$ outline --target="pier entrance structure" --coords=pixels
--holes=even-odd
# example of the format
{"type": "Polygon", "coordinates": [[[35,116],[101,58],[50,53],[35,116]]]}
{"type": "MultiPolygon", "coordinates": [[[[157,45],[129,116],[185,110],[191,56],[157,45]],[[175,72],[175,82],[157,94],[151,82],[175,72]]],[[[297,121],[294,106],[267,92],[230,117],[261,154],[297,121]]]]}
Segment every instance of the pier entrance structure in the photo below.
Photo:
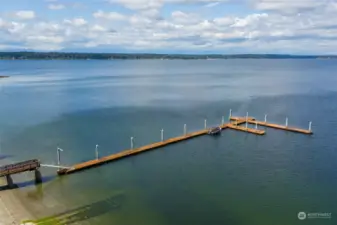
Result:
{"type": "Polygon", "coordinates": [[[3,166],[0,167],[0,177],[6,177],[8,186],[12,186],[13,185],[13,181],[11,175],[12,175],[29,171],[35,171],[35,179],[36,183],[41,183],[42,179],[41,174],[39,170],[40,166],[40,164],[39,160],[35,159],[31,159],[33,160],[29,160],[17,163],[7,165],[3,166]]]}

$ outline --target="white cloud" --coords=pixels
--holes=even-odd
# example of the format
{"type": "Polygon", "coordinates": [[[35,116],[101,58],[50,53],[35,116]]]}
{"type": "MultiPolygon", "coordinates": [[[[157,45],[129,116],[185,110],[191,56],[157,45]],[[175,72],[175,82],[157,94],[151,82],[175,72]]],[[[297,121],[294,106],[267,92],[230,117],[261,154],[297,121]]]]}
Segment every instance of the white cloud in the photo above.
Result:
{"type": "Polygon", "coordinates": [[[66,7],[62,4],[49,4],[48,7],[49,9],[54,10],[60,10],[65,8],[66,7]]]}
{"type": "MultiPolygon", "coordinates": [[[[283,52],[287,53],[306,52],[332,52],[337,50],[337,21],[333,19],[337,12],[337,2],[330,2],[328,6],[323,6],[310,0],[304,0],[308,5],[299,2],[286,4],[282,0],[265,2],[250,0],[258,10],[253,10],[249,13],[242,12],[220,15],[204,14],[210,9],[205,9],[205,5],[215,6],[219,1],[222,7],[226,7],[225,1],[189,0],[111,0],[110,2],[118,3],[133,9],[124,14],[116,11],[112,12],[105,11],[93,8],[92,18],[71,18],[66,19],[54,17],[39,17],[33,20],[27,20],[36,17],[35,13],[31,14],[17,12],[12,14],[1,13],[0,24],[0,48],[17,45],[15,43],[22,43],[22,48],[41,50],[76,48],[94,48],[100,46],[109,48],[120,47],[132,50],[197,50],[212,50],[220,53],[228,50],[245,52],[283,52]],[[190,11],[187,7],[178,8],[179,4],[193,4],[198,3],[199,10],[190,11]],[[174,8],[181,10],[169,11],[160,8],[167,3],[176,4],[174,8]],[[318,8],[312,8],[317,4],[318,8]]],[[[68,10],[75,10],[71,6],[68,10]]]]}
{"type": "Polygon", "coordinates": [[[50,44],[58,44],[63,42],[64,41],[63,37],[57,36],[48,36],[40,35],[36,35],[34,36],[28,36],[27,39],[28,42],[44,42],[50,44]]]}
{"type": "Polygon", "coordinates": [[[113,4],[120,4],[130,9],[137,10],[141,10],[155,8],[157,9],[162,7],[163,5],[167,3],[178,4],[191,4],[204,3],[208,5],[210,7],[214,6],[222,2],[226,2],[229,0],[109,0],[107,1],[113,4]]]}
{"type": "Polygon", "coordinates": [[[201,21],[201,18],[196,14],[185,13],[181,11],[173,11],[171,15],[173,22],[181,24],[195,24],[201,21]]]}
{"type": "Polygon", "coordinates": [[[211,8],[216,6],[220,4],[220,2],[212,2],[214,3],[209,3],[204,6],[210,8],[211,8]]]}
{"type": "Polygon", "coordinates": [[[122,15],[122,14],[115,12],[108,12],[106,13],[100,10],[98,11],[94,13],[93,12],[93,17],[97,18],[101,18],[111,20],[122,20],[126,19],[126,16],[122,15]]]}
{"type": "Polygon", "coordinates": [[[34,11],[18,11],[14,13],[15,17],[19,18],[17,19],[22,19],[26,20],[35,18],[35,16],[36,16],[34,11]]]}
{"type": "Polygon", "coordinates": [[[91,29],[92,31],[97,32],[103,32],[107,31],[107,29],[100,25],[97,24],[91,27],[91,29]]]}
{"type": "Polygon", "coordinates": [[[323,6],[332,1],[330,0],[254,0],[254,4],[257,9],[261,10],[282,11],[280,12],[294,13],[303,10],[315,9],[315,8],[323,6]]]}
{"type": "Polygon", "coordinates": [[[121,4],[128,8],[135,10],[145,9],[154,8],[160,8],[163,4],[163,0],[109,0],[110,3],[116,3],[121,4]]]}
{"type": "Polygon", "coordinates": [[[12,34],[19,33],[24,30],[24,29],[26,26],[24,23],[12,22],[8,24],[7,27],[7,31],[12,34]]]}
{"type": "Polygon", "coordinates": [[[1,18],[0,19],[0,28],[1,28],[5,25],[5,21],[1,18]]]}
{"type": "Polygon", "coordinates": [[[152,8],[154,9],[149,9],[140,11],[140,14],[145,17],[156,19],[157,19],[161,18],[160,11],[157,9],[152,8]]]}
{"type": "Polygon", "coordinates": [[[216,25],[221,26],[225,26],[232,25],[235,21],[235,19],[231,17],[224,17],[220,18],[215,18],[213,21],[216,25]]]}
{"type": "Polygon", "coordinates": [[[65,18],[64,23],[67,24],[75,26],[82,26],[87,24],[87,21],[82,18],[75,18],[71,20],[66,19],[65,18]]]}
{"type": "Polygon", "coordinates": [[[264,13],[262,14],[255,14],[249,15],[244,18],[235,18],[235,23],[230,26],[232,27],[244,27],[250,25],[255,25],[260,20],[268,17],[268,14],[264,13]]]}

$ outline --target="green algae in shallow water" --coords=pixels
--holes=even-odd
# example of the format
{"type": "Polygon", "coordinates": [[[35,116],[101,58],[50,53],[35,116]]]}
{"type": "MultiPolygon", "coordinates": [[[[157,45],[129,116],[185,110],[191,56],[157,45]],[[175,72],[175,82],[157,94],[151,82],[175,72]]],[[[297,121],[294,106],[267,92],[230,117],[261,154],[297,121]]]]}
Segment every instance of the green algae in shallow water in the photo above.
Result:
{"type": "Polygon", "coordinates": [[[117,194],[105,199],[89,204],[63,212],[59,214],[43,218],[36,220],[23,221],[22,224],[27,224],[50,225],[55,225],[55,224],[59,225],[75,223],[75,222],[84,221],[94,217],[100,216],[106,213],[109,213],[120,208],[123,203],[125,199],[125,195],[121,192],[122,193],[117,194]]]}

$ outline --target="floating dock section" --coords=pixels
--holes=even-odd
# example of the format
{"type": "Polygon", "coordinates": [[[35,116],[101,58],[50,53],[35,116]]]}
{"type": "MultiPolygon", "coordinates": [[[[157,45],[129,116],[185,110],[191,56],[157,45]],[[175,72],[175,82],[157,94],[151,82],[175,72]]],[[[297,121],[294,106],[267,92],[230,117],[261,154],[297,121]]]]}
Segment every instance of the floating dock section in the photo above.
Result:
{"type": "Polygon", "coordinates": [[[259,135],[264,135],[265,133],[265,131],[263,130],[254,129],[246,127],[239,126],[235,124],[229,124],[228,127],[232,129],[234,129],[240,131],[247,132],[259,135]]]}
{"type": "MultiPolygon", "coordinates": [[[[268,127],[293,132],[307,134],[313,134],[312,130],[311,129],[305,130],[307,129],[302,129],[298,128],[290,127],[287,125],[281,125],[270,123],[265,122],[267,121],[258,121],[254,119],[251,118],[251,117],[246,120],[245,117],[230,117],[231,120],[235,122],[236,121],[241,121],[243,120],[248,123],[251,124],[268,127]]],[[[309,126],[310,128],[310,125],[309,126]]]]}
{"type": "MultiPolygon", "coordinates": [[[[175,143],[183,141],[194,138],[199,136],[208,134],[209,129],[207,128],[205,119],[205,129],[189,133],[186,132],[186,124],[184,127],[184,134],[180,136],[164,140],[163,135],[163,129],[162,132],[162,141],[154,143],[137,148],[133,148],[133,139],[131,136],[131,149],[122,151],[111,155],[100,158],[95,159],[85,162],[74,165],[72,167],[60,169],[58,171],[58,175],[63,175],[72,173],[76,172],[93,167],[106,163],[114,161],[131,156],[144,152],[166,146],[175,143]]],[[[285,126],[258,121],[252,117],[248,117],[248,112],[246,117],[232,117],[230,110],[229,123],[224,123],[224,116],[222,119],[222,123],[219,127],[223,130],[228,128],[240,131],[254,134],[259,135],[264,135],[266,131],[257,129],[258,125],[261,126],[270,127],[280,129],[307,134],[312,134],[311,127],[311,122],[309,126],[311,128],[308,130],[293,128],[285,126]],[[255,124],[255,129],[251,128],[248,128],[248,124],[255,124]],[[245,127],[240,125],[245,124],[245,127]]]]}

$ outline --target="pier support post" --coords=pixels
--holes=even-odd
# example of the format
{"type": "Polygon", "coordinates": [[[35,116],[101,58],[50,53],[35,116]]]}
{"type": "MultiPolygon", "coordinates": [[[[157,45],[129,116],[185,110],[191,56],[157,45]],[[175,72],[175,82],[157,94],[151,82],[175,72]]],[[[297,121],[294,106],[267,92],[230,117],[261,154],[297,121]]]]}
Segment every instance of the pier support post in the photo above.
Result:
{"type": "Polygon", "coordinates": [[[35,172],[35,184],[39,184],[42,183],[42,175],[40,171],[38,170],[40,169],[35,169],[34,174],[35,172]]]}
{"type": "Polygon", "coordinates": [[[267,114],[265,114],[264,122],[266,123],[267,121],[267,114]]]}
{"type": "Polygon", "coordinates": [[[229,121],[231,119],[232,115],[232,109],[230,109],[229,114],[229,121]]]}
{"type": "Polygon", "coordinates": [[[130,139],[131,145],[131,149],[135,148],[134,147],[134,145],[133,141],[134,137],[131,137],[130,139]]]}
{"type": "Polygon", "coordinates": [[[161,140],[163,143],[164,139],[164,129],[162,129],[161,132],[161,140]]]}
{"type": "Polygon", "coordinates": [[[288,127],[288,117],[286,117],[286,122],[285,126],[288,127]]]}
{"type": "Polygon", "coordinates": [[[6,178],[8,187],[13,187],[14,185],[12,177],[10,175],[6,175],[6,178]]]}
{"type": "Polygon", "coordinates": [[[99,145],[97,144],[95,149],[96,159],[97,161],[99,159],[99,155],[98,150],[99,145]]]}
{"type": "Polygon", "coordinates": [[[204,123],[204,129],[207,129],[207,120],[205,118],[204,123]]]}
{"type": "Polygon", "coordinates": [[[224,116],[222,116],[221,126],[222,125],[224,124],[224,116]]]}
{"type": "Polygon", "coordinates": [[[312,122],[310,120],[309,125],[309,131],[312,131],[312,122]]]}
{"type": "MultiPolygon", "coordinates": [[[[57,165],[60,166],[61,162],[61,152],[64,150],[58,147],[57,148],[57,165]]],[[[60,169],[61,168],[57,169],[60,170],[60,169]]]]}
{"type": "Polygon", "coordinates": [[[255,129],[257,130],[258,129],[258,125],[256,121],[255,123],[255,129]]]}
{"type": "Polygon", "coordinates": [[[248,111],[246,114],[246,130],[248,127],[248,111]]]}
{"type": "Polygon", "coordinates": [[[187,133],[187,126],[188,125],[184,124],[184,135],[188,134],[187,133]]]}

